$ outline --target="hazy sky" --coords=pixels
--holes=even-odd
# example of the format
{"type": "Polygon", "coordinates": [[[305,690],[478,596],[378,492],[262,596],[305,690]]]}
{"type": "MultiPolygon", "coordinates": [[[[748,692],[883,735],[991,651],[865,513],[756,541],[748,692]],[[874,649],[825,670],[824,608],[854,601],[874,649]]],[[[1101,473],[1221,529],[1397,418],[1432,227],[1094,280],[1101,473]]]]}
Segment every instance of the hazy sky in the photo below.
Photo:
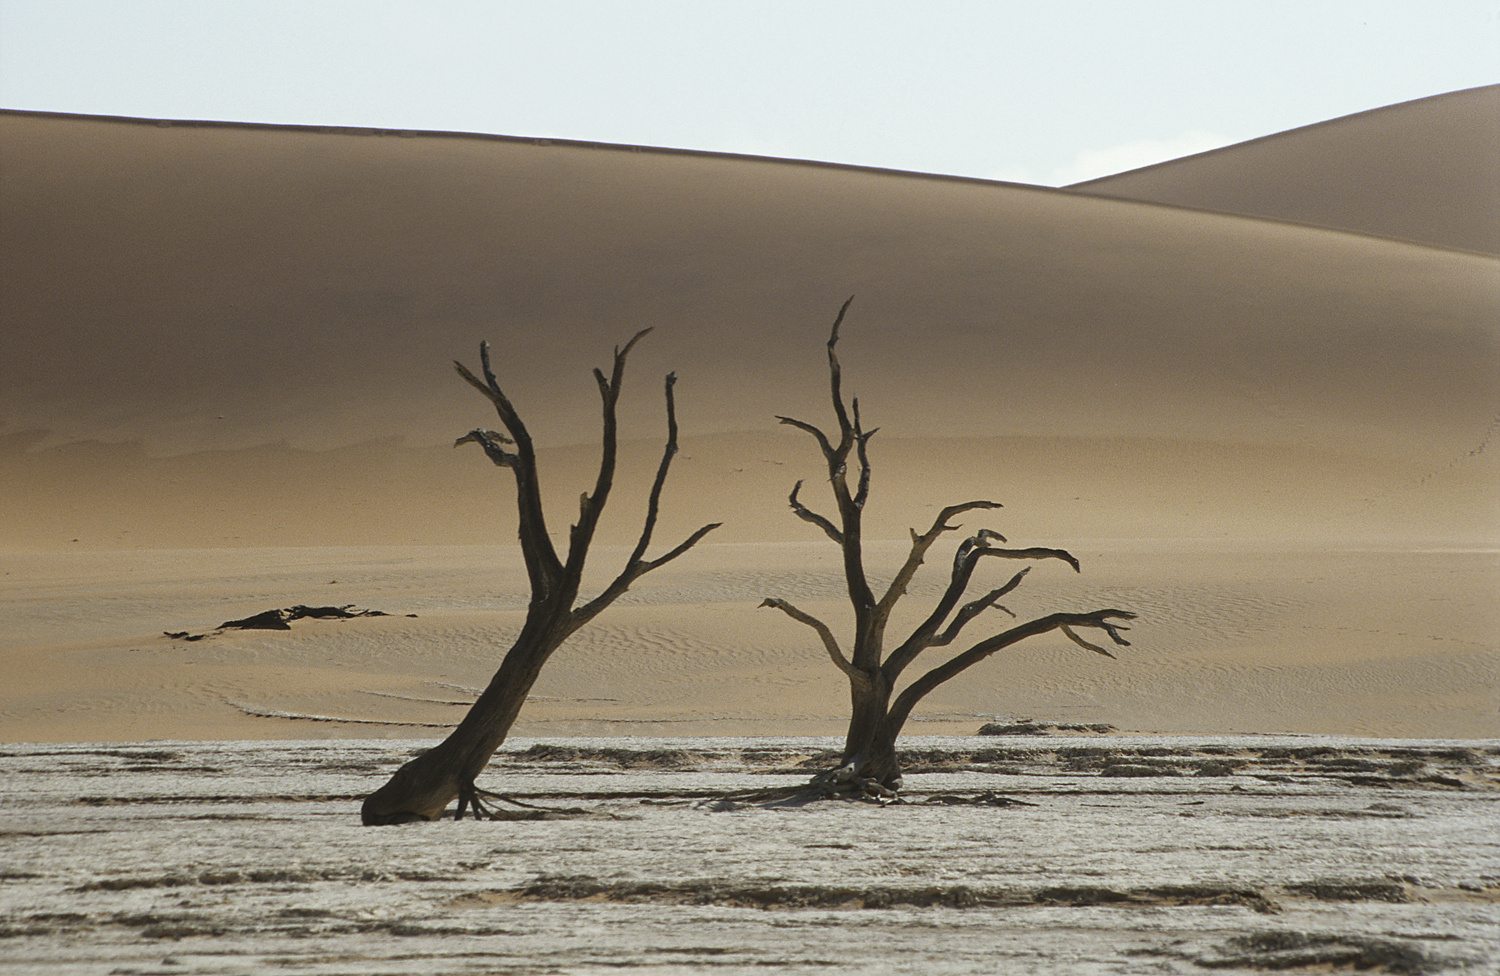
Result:
{"type": "Polygon", "coordinates": [[[0,0],[0,107],[132,116],[471,131],[772,155],[1060,185],[1413,98],[1500,82],[1500,0],[828,0],[361,0],[0,0]]]}

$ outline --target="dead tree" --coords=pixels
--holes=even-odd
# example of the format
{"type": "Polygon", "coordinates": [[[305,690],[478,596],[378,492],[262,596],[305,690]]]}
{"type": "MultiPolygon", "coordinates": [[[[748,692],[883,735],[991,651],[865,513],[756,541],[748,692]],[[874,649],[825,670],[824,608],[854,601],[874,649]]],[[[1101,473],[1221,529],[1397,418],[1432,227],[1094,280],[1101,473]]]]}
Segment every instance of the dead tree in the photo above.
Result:
{"type": "Polygon", "coordinates": [[[926,651],[953,646],[962,631],[984,611],[1000,607],[998,601],[1020,585],[1031,567],[1020,568],[1007,582],[967,602],[961,602],[982,559],[1060,560],[1080,571],[1079,562],[1065,550],[1046,548],[1004,548],[1005,538],[990,529],[980,529],[957,546],[947,586],[937,604],[919,625],[887,652],[887,627],[892,613],[938,538],[961,527],[951,521],[964,513],[1002,507],[994,501],[971,501],[945,507],[925,532],[911,531],[911,549],[889,585],[877,597],[864,566],[862,522],[872,480],[868,446],[877,429],[863,429],[857,398],[845,404],[836,349],[840,327],[852,298],[841,307],[827,343],[832,401],[837,427],[833,438],[812,424],[784,416],[777,420],[812,435],[823,455],[838,514],[832,519],[811,510],[800,501],[801,481],[792,489],[788,502],[796,516],[818,528],[842,549],[844,577],[855,620],[848,654],[827,624],[782,599],[768,598],[761,606],[775,607],[816,632],[834,665],[849,679],[851,715],[839,768],[814,778],[813,787],[826,796],[891,799],[902,783],[895,743],[914,707],[931,691],[999,651],[1032,637],[1056,630],[1084,648],[1111,658],[1111,652],[1079,636],[1079,629],[1102,630],[1115,644],[1128,646],[1116,621],[1134,619],[1134,614],[1116,609],[1053,613],[1015,625],[978,641],[897,689],[903,675],[926,651]]]}
{"type": "Polygon", "coordinates": [[[492,372],[488,344],[481,344],[482,380],[459,362],[454,363],[460,376],[493,403],[505,432],[475,429],[454,444],[477,443],[495,465],[512,470],[516,482],[520,545],[532,592],[524,623],[493,678],[459,725],[442,743],[402,766],[385,785],[364,800],[361,819],[368,825],[438,819],[451,801],[458,799],[455,820],[471,812],[476,819],[494,815],[482,800],[498,796],[476,787],[475,780],[504,740],[549,656],[568,638],[624,594],[636,579],[684,554],[719,524],[705,525],[667,553],[652,559],[645,558],[658,517],[660,498],[677,445],[673,373],[665,381],[667,442],[648,497],[644,526],[621,572],[595,597],[578,603],[585,561],[612,486],[617,454],[616,409],[627,355],[649,328],[615,351],[611,375],[593,370],[602,400],[602,450],[594,490],[581,496],[579,516],[570,531],[566,554],[559,554],[548,532],[531,435],[492,372]]]}

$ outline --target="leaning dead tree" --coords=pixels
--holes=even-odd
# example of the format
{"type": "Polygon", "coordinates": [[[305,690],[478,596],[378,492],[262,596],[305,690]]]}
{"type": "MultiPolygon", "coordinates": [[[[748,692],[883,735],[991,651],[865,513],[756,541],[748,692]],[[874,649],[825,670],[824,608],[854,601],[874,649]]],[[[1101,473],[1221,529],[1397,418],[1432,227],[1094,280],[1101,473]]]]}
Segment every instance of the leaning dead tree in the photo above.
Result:
{"type": "Polygon", "coordinates": [[[999,651],[1055,629],[1087,650],[1112,658],[1110,651],[1080,636],[1079,630],[1100,630],[1115,644],[1128,646],[1117,621],[1133,619],[1135,614],[1116,609],[1053,613],[1015,625],[973,643],[901,686],[903,675],[927,652],[957,645],[962,631],[985,611],[1002,606],[997,602],[1020,586],[1031,567],[1023,567],[1005,583],[963,603],[979,563],[991,559],[1031,561],[1057,559],[1080,571],[1079,562],[1065,550],[1046,548],[1004,548],[1002,535],[984,527],[958,544],[944,592],[934,608],[916,628],[889,647],[887,629],[892,613],[938,538],[961,527],[952,521],[967,512],[1000,508],[996,501],[969,501],[943,508],[926,532],[911,531],[911,549],[883,594],[875,594],[864,565],[862,519],[871,488],[870,441],[878,429],[863,429],[857,397],[846,405],[836,349],[840,327],[852,298],[839,309],[827,345],[832,402],[837,427],[832,436],[812,424],[784,416],[777,420],[812,435],[822,452],[837,511],[832,519],[811,510],[800,500],[801,481],[792,489],[788,502],[796,516],[818,528],[842,550],[844,576],[853,613],[853,635],[847,653],[829,625],[784,600],[770,597],[761,606],[776,608],[815,631],[835,666],[848,678],[852,712],[839,768],[816,777],[811,785],[822,795],[855,798],[893,799],[902,782],[895,743],[914,707],[930,692],[999,651]]]}
{"type": "Polygon", "coordinates": [[[566,553],[559,553],[548,532],[531,435],[492,371],[488,344],[481,344],[482,380],[461,363],[454,364],[461,377],[493,403],[505,432],[475,429],[454,444],[477,443],[494,464],[511,470],[516,482],[520,545],[532,593],[523,625],[493,678],[459,725],[442,743],[402,766],[385,785],[364,800],[361,819],[368,825],[439,819],[450,801],[457,800],[456,820],[471,812],[475,818],[494,816],[483,800],[500,798],[476,786],[475,780],[504,740],[549,656],[568,638],[623,595],[635,580],[687,552],[719,524],[704,525],[674,548],[653,559],[645,558],[658,517],[660,498],[677,445],[673,373],[665,381],[667,442],[648,497],[643,529],[621,572],[597,595],[579,604],[580,585],[589,548],[612,488],[617,452],[616,411],[627,355],[649,328],[615,351],[612,372],[593,371],[602,400],[602,449],[594,490],[582,496],[577,520],[570,529],[566,553]]]}

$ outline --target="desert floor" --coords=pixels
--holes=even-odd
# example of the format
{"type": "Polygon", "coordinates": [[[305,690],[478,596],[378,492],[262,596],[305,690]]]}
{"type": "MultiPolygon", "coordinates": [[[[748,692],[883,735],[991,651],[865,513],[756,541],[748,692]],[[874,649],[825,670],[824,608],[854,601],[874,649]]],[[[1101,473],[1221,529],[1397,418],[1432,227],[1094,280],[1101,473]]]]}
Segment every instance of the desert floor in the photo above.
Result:
{"type": "Polygon", "coordinates": [[[897,974],[1034,974],[1331,972],[1426,973],[1492,972],[1499,959],[1500,833],[1495,830],[1500,743],[1297,737],[913,737],[905,805],[826,804],[775,810],[713,801],[737,790],[796,783],[831,762],[836,739],[604,738],[517,740],[496,757],[493,773],[524,806],[508,806],[521,820],[362,828],[353,814],[359,795],[425,744],[415,740],[34,745],[0,749],[1,958],[14,974],[174,973],[451,974],[483,972],[824,973],[834,968],[897,974]]]}

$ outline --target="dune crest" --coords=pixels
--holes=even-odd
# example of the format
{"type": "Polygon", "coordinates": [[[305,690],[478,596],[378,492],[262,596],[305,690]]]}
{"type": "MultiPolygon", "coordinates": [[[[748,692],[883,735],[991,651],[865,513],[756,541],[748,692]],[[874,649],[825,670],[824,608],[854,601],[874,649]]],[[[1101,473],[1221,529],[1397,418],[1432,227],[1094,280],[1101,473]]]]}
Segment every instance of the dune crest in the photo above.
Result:
{"type": "Polygon", "coordinates": [[[1397,104],[1070,186],[1073,191],[1321,226],[1483,254],[1500,255],[1500,85],[1491,85],[1397,104]]]}

